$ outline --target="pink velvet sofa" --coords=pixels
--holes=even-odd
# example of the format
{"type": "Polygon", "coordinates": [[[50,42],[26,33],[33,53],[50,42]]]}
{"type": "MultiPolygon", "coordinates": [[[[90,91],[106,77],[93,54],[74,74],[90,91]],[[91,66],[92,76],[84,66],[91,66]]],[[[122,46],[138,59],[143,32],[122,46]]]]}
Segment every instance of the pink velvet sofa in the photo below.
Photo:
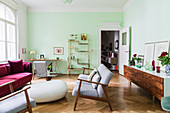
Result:
{"type": "MultiPolygon", "coordinates": [[[[14,80],[15,82],[12,83],[12,85],[14,89],[15,90],[25,85],[26,83],[31,82],[32,78],[32,64],[29,62],[22,62],[22,60],[18,60],[20,61],[9,61],[9,63],[4,64],[0,64],[0,85],[14,80]]],[[[4,96],[10,93],[10,91],[9,86],[6,86],[6,85],[0,88],[0,97],[4,96]]]]}

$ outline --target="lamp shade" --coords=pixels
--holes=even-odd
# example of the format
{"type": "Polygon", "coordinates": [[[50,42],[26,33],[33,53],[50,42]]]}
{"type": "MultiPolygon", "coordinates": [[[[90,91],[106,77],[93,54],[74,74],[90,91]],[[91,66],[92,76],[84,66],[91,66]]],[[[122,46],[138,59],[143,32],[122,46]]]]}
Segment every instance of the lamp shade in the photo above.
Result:
{"type": "Polygon", "coordinates": [[[30,49],[29,54],[36,54],[35,50],[31,50],[30,49]]]}

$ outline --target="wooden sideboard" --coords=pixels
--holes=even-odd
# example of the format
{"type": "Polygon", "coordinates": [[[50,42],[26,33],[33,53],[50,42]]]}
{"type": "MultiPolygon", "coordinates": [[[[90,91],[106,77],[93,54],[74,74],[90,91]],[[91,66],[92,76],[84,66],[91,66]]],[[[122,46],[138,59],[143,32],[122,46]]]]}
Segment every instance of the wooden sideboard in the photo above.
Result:
{"type": "Polygon", "coordinates": [[[143,68],[141,68],[141,69],[134,66],[128,66],[124,65],[124,77],[138,86],[142,88],[146,91],[148,92],[152,95],[160,100],[161,100],[162,97],[166,96],[170,96],[170,76],[167,76],[167,74],[165,72],[157,73],[154,71],[150,71],[146,70],[143,68]]]}

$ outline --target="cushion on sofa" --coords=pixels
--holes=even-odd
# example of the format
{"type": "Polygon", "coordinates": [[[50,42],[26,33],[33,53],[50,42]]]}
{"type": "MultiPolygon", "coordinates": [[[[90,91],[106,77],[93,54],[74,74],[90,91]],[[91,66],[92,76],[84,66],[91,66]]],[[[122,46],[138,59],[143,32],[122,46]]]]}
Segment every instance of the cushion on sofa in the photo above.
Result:
{"type": "Polygon", "coordinates": [[[6,66],[2,65],[4,66],[0,66],[0,76],[3,76],[8,74],[6,66]]]}
{"type": "Polygon", "coordinates": [[[7,69],[8,74],[11,74],[11,68],[9,64],[8,64],[6,65],[5,65],[7,69]]]}
{"type": "Polygon", "coordinates": [[[23,63],[22,60],[14,61],[10,61],[9,59],[8,63],[9,62],[11,69],[11,74],[19,73],[24,71],[23,63]]]}
{"type": "Polygon", "coordinates": [[[13,87],[15,88],[19,88],[19,87],[24,85],[28,82],[31,81],[32,77],[32,73],[26,72],[22,72],[24,73],[19,73],[6,76],[2,77],[1,78],[1,79],[8,80],[15,80],[14,84],[13,82],[13,87]]]}
{"type": "MultiPolygon", "coordinates": [[[[12,81],[10,80],[15,80],[14,84],[13,82],[12,84],[14,88],[15,89],[20,88],[18,87],[24,86],[24,85],[32,80],[32,73],[26,72],[22,72],[24,73],[20,73],[4,76],[5,77],[0,77],[1,80],[12,81]]],[[[4,86],[0,88],[0,97],[1,97],[9,93],[10,93],[9,86],[4,86]]]]}

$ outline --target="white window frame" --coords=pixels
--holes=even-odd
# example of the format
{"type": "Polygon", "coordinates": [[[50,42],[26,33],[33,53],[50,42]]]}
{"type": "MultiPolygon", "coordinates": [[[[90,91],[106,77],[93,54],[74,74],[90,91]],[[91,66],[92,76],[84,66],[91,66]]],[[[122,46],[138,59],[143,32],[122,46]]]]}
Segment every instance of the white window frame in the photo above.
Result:
{"type": "MultiPolygon", "coordinates": [[[[18,37],[17,32],[17,11],[8,5],[0,1],[0,4],[6,5],[4,6],[7,7],[13,12],[15,20],[15,23],[11,22],[6,19],[0,18],[0,21],[4,22],[5,24],[5,54],[4,52],[5,56],[5,61],[1,60],[0,61],[1,62],[7,62],[9,60],[17,60],[18,58],[18,39],[17,35],[18,37]],[[13,25],[15,28],[15,40],[16,54],[15,52],[16,56],[15,55],[16,59],[9,59],[8,56],[8,50],[7,43],[10,41],[7,41],[7,24],[13,25]]],[[[5,10],[5,18],[6,16],[6,8],[5,10]]],[[[4,41],[1,41],[0,39],[0,42],[4,42],[4,41]]]]}

